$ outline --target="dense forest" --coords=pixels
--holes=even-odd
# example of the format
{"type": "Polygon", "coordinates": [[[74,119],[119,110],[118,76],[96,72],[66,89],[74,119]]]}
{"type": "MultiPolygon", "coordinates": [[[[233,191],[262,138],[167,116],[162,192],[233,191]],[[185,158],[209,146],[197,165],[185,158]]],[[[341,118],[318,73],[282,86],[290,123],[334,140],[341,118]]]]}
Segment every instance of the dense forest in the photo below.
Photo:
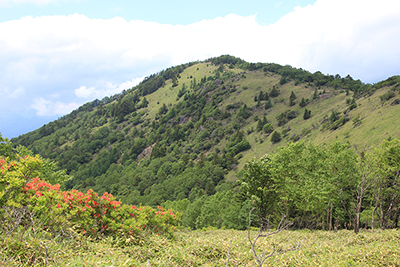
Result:
{"type": "Polygon", "coordinates": [[[119,94],[87,103],[69,114],[36,130],[11,140],[14,146],[24,145],[34,153],[56,162],[71,177],[64,184],[66,190],[75,189],[84,192],[90,189],[100,193],[108,192],[124,203],[138,205],[161,206],[182,212],[182,225],[194,229],[211,226],[239,229],[247,228],[249,209],[258,204],[258,219],[252,220],[258,224],[265,215],[273,215],[276,221],[285,215],[298,228],[320,229],[374,227],[390,228],[398,225],[399,208],[398,181],[398,127],[392,125],[394,115],[399,114],[399,100],[400,76],[395,76],[373,85],[354,80],[351,76],[329,75],[271,63],[249,63],[231,56],[222,56],[199,62],[193,62],[163,70],[144,79],[138,86],[126,90],[119,94]],[[262,186],[254,188],[244,186],[254,176],[262,186]],[[376,114],[371,112],[379,112],[385,127],[374,121],[376,114]],[[383,136],[377,134],[375,128],[384,128],[387,135],[383,136]],[[379,166],[372,165],[373,159],[382,159],[379,166]],[[362,128],[371,126],[376,132],[369,132],[362,128]],[[260,170],[266,170],[255,175],[260,170]]]}

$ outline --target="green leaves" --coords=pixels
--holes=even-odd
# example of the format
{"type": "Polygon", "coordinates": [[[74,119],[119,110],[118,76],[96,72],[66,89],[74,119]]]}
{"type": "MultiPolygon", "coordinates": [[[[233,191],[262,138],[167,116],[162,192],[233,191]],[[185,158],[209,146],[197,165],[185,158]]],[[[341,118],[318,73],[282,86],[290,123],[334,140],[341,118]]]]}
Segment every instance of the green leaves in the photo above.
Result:
{"type": "Polygon", "coordinates": [[[319,214],[323,217],[323,210],[330,205],[335,205],[335,208],[339,208],[339,195],[341,191],[345,190],[356,183],[356,169],[357,157],[354,151],[350,149],[348,145],[344,144],[336,143],[330,146],[323,145],[319,146],[299,142],[280,148],[276,153],[256,159],[251,160],[246,164],[242,181],[242,190],[247,197],[254,199],[258,212],[264,216],[275,214],[284,214],[289,217],[296,217],[305,214],[319,214]]]}

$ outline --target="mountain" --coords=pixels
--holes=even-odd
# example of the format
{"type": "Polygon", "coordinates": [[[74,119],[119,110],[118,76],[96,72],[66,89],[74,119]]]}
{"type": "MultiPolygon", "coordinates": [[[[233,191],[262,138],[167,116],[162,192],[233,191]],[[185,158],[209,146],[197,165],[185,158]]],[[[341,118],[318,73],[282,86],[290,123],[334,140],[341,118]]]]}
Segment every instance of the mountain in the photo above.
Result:
{"type": "Polygon", "coordinates": [[[233,56],[226,55],[199,62],[193,62],[169,68],[146,78],[137,86],[116,95],[87,103],[71,113],[36,130],[13,139],[13,145],[25,145],[34,152],[58,162],[61,168],[65,168],[74,178],[66,183],[66,189],[74,188],[82,191],[91,188],[100,193],[109,192],[125,203],[157,205],[167,202],[192,203],[197,199],[233,188],[246,161],[254,157],[259,157],[289,143],[304,140],[317,144],[332,143],[337,140],[347,142],[360,152],[388,138],[400,138],[400,100],[399,96],[400,76],[394,76],[373,85],[354,80],[351,76],[325,75],[320,72],[311,73],[305,70],[271,63],[249,63],[233,56]]]}

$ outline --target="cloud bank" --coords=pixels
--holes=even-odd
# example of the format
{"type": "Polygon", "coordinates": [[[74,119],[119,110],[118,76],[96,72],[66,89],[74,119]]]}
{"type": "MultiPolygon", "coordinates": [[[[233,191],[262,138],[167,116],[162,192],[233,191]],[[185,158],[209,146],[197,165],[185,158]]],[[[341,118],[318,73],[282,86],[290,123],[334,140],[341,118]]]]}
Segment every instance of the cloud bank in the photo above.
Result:
{"type": "MultiPolygon", "coordinates": [[[[274,24],[263,26],[256,22],[256,15],[245,17],[233,14],[187,25],[171,25],[136,20],[128,21],[119,17],[107,20],[89,18],[84,15],[26,17],[16,20],[0,23],[0,95],[0,112],[21,114],[33,108],[38,116],[64,115],[87,101],[118,93],[123,89],[131,88],[146,76],[171,66],[224,54],[230,54],[251,62],[271,62],[304,68],[313,72],[319,70],[324,73],[345,75],[349,74],[357,79],[373,83],[399,73],[400,65],[400,2],[393,0],[372,1],[368,0],[318,0],[315,4],[295,9],[274,24]]],[[[33,2],[46,3],[51,0],[38,0],[33,2]]]]}

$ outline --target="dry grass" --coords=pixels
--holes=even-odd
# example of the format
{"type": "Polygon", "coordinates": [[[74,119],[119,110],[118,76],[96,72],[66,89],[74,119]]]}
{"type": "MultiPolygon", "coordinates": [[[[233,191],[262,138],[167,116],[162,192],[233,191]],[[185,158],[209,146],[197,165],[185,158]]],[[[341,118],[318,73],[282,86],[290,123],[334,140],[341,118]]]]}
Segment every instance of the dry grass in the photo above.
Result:
{"type": "MultiPolygon", "coordinates": [[[[146,245],[122,248],[113,246],[113,241],[109,239],[94,242],[86,239],[65,241],[61,243],[53,240],[26,240],[25,245],[32,249],[25,252],[34,254],[33,249],[40,250],[40,261],[36,262],[35,266],[45,266],[44,262],[45,254],[44,246],[48,247],[48,266],[227,266],[252,266],[256,266],[247,236],[247,231],[206,229],[190,232],[178,232],[174,241],[158,236],[150,236],[146,245]]],[[[343,230],[336,232],[304,230],[300,231],[283,231],[275,235],[257,241],[257,251],[269,253],[274,249],[287,249],[304,240],[301,249],[268,259],[263,266],[400,266],[400,232],[396,230],[389,230],[372,232],[368,231],[361,231],[357,236],[353,231],[343,230]]],[[[13,258],[6,257],[7,246],[3,246],[0,250],[0,266],[24,266],[24,262],[13,261],[13,258]]],[[[256,236],[258,232],[252,231],[252,237],[256,236]]]]}

